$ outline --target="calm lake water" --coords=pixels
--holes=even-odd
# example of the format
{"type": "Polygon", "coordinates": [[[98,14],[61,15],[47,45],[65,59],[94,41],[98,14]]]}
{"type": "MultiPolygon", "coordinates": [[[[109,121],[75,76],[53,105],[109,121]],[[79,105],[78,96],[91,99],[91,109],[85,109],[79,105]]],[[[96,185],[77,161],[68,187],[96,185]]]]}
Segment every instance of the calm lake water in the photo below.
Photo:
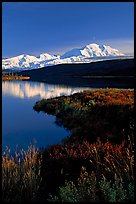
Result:
{"type": "Polygon", "coordinates": [[[62,127],[57,126],[55,122],[55,116],[49,115],[42,112],[39,113],[33,110],[33,107],[36,102],[37,101],[43,98],[49,98],[57,96],[66,95],[70,95],[74,93],[78,92],[84,89],[90,89],[89,87],[83,88],[81,87],[75,88],[57,85],[53,85],[39,82],[23,81],[3,81],[2,84],[2,150],[4,151],[7,145],[11,150],[23,148],[26,149],[31,144],[37,147],[45,147],[49,145],[60,143],[62,139],[69,135],[69,132],[62,127]]]}
{"type": "Polygon", "coordinates": [[[109,82],[104,80],[102,84],[102,79],[98,80],[97,78],[96,82],[89,86],[83,87],[75,87],[60,85],[56,85],[39,82],[25,81],[3,81],[2,84],[2,150],[4,151],[7,145],[11,150],[23,148],[23,149],[27,149],[28,146],[32,144],[39,148],[42,147],[46,147],[53,144],[61,143],[62,139],[71,134],[68,131],[62,127],[57,126],[55,122],[56,119],[55,116],[49,115],[42,112],[37,112],[32,109],[36,101],[53,97],[65,95],[70,95],[77,92],[87,89],[91,89],[111,87],[122,88],[120,89],[127,88],[133,88],[132,83],[127,87],[127,83],[125,79],[122,84],[119,79],[115,84],[115,81],[111,82],[111,79],[109,79],[109,82]]]}

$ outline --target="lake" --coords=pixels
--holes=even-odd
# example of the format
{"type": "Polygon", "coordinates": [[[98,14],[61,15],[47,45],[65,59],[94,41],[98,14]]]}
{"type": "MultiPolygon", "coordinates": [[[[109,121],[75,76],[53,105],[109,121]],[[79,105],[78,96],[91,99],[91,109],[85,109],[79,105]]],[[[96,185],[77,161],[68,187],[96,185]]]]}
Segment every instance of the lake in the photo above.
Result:
{"type": "Polygon", "coordinates": [[[110,83],[103,80],[103,83],[96,78],[94,83],[90,86],[80,87],[79,85],[76,87],[61,85],[49,84],[41,82],[23,81],[2,81],[2,149],[4,152],[6,145],[12,150],[18,149],[22,148],[26,150],[29,145],[34,145],[38,148],[42,147],[46,147],[49,145],[61,143],[62,139],[70,135],[70,132],[62,127],[60,127],[55,123],[56,119],[55,116],[49,115],[42,112],[37,112],[32,109],[36,101],[53,97],[65,95],[70,95],[77,92],[87,89],[91,89],[111,87],[122,88],[122,89],[127,88],[133,88],[130,86],[127,87],[127,83],[123,82],[116,86],[114,81],[113,84],[110,78],[110,83]]]}
{"type": "Polygon", "coordinates": [[[28,146],[32,144],[39,148],[40,147],[45,147],[49,145],[60,143],[62,139],[69,135],[69,132],[62,127],[57,126],[55,122],[55,116],[49,115],[42,112],[38,113],[32,109],[34,105],[38,100],[45,98],[49,98],[57,96],[68,95],[78,92],[84,89],[91,89],[88,87],[85,88],[81,87],[74,87],[59,85],[48,84],[40,82],[22,81],[3,81],[2,84],[2,150],[4,151],[7,145],[11,150],[23,148],[23,149],[27,149],[28,146]]]}

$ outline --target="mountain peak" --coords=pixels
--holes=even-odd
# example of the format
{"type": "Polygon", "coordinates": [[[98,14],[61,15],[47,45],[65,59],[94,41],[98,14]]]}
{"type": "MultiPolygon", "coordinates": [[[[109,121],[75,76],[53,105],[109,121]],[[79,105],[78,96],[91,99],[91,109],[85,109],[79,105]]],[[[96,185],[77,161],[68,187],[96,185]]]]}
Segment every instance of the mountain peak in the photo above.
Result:
{"type": "Polygon", "coordinates": [[[99,44],[93,43],[89,44],[84,47],[99,47],[99,44]]]}
{"type": "Polygon", "coordinates": [[[90,56],[90,58],[94,57],[107,56],[122,56],[123,54],[116,49],[114,49],[109,46],[96,44],[97,43],[92,43],[90,44],[89,44],[81,48],[76,48],[71,50],[67,52],[63,55],[61,57],[62,59],[67,57],[70,58],[68,57],[80,56],[89,58],[90,56]]]}

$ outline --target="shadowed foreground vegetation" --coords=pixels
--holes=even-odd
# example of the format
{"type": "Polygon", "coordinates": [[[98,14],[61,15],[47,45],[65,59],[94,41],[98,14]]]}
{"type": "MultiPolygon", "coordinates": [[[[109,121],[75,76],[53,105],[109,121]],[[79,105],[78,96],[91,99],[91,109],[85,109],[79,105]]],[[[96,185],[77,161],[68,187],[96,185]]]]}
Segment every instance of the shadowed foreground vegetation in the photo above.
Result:
{"type": "Polygon", "coordinates": [[[38,152],[34,147],[33,151],[24,152],[23,157],[17,153],[15,158],[6,153],[2,156],[2,174],[3,180],[2,184],[3,196],[3,201],[24,201],[63,202],[99,202],[103,201],[114,202],[120,202],[124,201],[129,202],[134,202],[134,90],[100,89],[99,90],[89,91],[85,91],[68,96],[57,97],[52,99],[42,100],[35,104],[34,109],[38,111],[43,111],[50,114],[56,115],[56,120],[57,124],[62,125],[71,131],[71,135],[60,144],[50,146],[38,152]]]}

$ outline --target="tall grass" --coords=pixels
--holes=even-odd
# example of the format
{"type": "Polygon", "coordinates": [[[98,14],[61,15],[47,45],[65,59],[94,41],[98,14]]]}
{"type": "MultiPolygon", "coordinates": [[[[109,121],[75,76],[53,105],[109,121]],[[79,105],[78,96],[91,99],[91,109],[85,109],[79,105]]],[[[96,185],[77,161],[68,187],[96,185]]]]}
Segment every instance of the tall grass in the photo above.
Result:
{"type": "MultiPolygon", "coordinates": [[[[46,157],[55,160],[62,161],[64,167],[66,162],[71,161],[71,164],[69,162],[69,168],[71,168],[72,164],[72,160],[79,160],[79,163],[84,160],[87,164],[91,163],[91,168],[95,170],[100,177],[101,175],[101,171],[107,177],[114,177],[115,172],[120,179],[122,179],[128,181],[130,181],[134,179],[134,144],[131,137],[129,136],[128,135],[128,140],[124,141],[120,144],[115,144],[111,143],[108,141],[104,143],[100,141],[99,137],[96,142],[92,144],[91,144],[87,141],[83,141],[82,144],[76,144],[72,143],[68,145],[56,145],[52,146],[48,149],[46,149],[45,153],[46,157]],[[67,160],[70,159],[71,157],[71,160],[67,160]]],[[[69,171],[66,168],[65,171],[69,171]]]]}
{"type": "Polygon", "coordinates": [[[21,150],[19,152],[15,152],[15,157],[14,157],[10,154],[10,150],[7,146],[6,150],[2,156],[2,200],[5,202],[31,201],[36,200],[41,181],[40,173],[41,167],[41,163],[42,159],[39,155],[38,151],[35,147],[31,146],[29,146],[27,151],[21,150]]]}
{"type": "MultiPolygon", "coordinates": [[[[82,151],[82,155],[78,154],[78,149],[81,154],[81,145],[74,149],[76,152],[68,150],[67,149],[67,153],[72,153],[72,157],[78,157],[82,156],[86,159],[92,164],[92,168],[88,172],[84,166],[82,166],[79,178],[77,180],[65,180],[64,185],[60,185],[56,194],[57,195],[49,194],[48,201],[53,202],[134,202],[134,145],[130,137],[128,137],[127,145],[124,141],[119,145],[114,145],[108,142],[103,143],[99,140],[94,144],[90,144],[86,142],[85,143],[87,151],[83,153],[83,148],[82,151]],[[86,154],[86,153],[90,151],[90,154],[86,154]]],[[[64,157],[66,161],[66,154],[64,157]]],[[[62,154],[59,155],[62,157],[62,154]]]]}

